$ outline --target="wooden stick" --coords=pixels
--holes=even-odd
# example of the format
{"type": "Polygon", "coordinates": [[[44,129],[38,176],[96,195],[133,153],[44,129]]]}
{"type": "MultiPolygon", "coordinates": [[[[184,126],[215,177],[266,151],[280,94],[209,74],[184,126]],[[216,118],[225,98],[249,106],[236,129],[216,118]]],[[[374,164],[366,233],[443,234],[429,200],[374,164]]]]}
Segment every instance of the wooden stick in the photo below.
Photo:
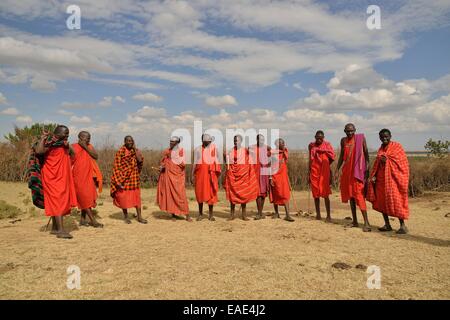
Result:
{"type": "Polygon", "coordinates": [[[50,222],[52,218],[53,217],[50,217],[46,226],[44,230],[44,232],[46,232],[50,223],[50,222]]]}
{"type": "Polygon", "coordinates": [[[292,195],[292,197],[294,205],[294,209],[295,209],[298,214],[299,212],[298,207],[295,199],[294,192],[293,188],[292,187],[289,178],[288,181],[289,185],[292,195]]]}

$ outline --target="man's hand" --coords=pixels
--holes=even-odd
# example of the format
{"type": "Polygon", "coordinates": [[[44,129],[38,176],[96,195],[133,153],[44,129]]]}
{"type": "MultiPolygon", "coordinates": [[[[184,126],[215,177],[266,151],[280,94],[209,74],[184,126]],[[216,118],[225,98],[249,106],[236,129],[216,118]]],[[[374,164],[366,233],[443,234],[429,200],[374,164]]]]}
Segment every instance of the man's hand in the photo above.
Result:
{"type": "Polygon", "coordinates": [[[118,184],[117,187],[119,190],[124,190],[124,187],[120,184],[118,184]]]}
{"type": "Polygon", "coordinates": [[[340,176],[340,170],[336,170],[334,173],[334,180],[337,181],[339,180],[340,176]]]}
{"type": "Polygon", "coordinates": [[[160,165],[159,170],[161,171],[159,172],[164,172],[165,170],[165,166],[164,165],[160,165]]]}
{"type": "Polygon", "coordinates": [[[191,179],[191,181],[190,181],[193,186],[195,186],[195,176],[192,176],[191,179]]]}

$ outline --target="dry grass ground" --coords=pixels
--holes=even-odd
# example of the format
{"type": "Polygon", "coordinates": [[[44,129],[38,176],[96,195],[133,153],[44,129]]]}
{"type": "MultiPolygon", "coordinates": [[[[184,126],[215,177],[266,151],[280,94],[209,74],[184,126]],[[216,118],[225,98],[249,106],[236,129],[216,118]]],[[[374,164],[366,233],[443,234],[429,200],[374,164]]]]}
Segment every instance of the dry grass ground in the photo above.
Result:
{"type": "MultiPolygon", "coordinates": [[[[105,229],[78,228],[74,217],[67,220],[67,227],[72,230],[73,240],[61,240],[42,231],[48,220],[40,211],[31,212],[30,196],[25,184],[1,182],[0,187],[0,199],[25,211],[15,218],[0,219],[0,299],[450,299],[450,217],[444,217],[449,211],[450,193],[438,193],[411,200],[411,219],[408,223],[410,235],[400,236],[378,232],[364,233],[359,229],[345,227],[350,213],[347,206],[340,204],[336,193],[332,198],[334,223],[328,224],[306,217],[297,217],[295,222],[267,219],[260,221],[225,221],[228,214],[223,192],[217,210],[217,221],[187,222],[180,220],[173,222],[154,205],[155,189],[143,189],[144,217],[148,218],[150,224],[144,225],[134,222],[128,226],[122,222],[120,210],[114,207],[106,189],[99,202],[98,211],[105,229]],[[366,286],[367,275],[364,269],[354,268],[359,264],[366,266],[376,265],[381,268],[381,289],[369,290],[366,286]],[[81,268],[81,290],[66,289],[67,267],[74,264],[81,268]],[[345,262],[352,267],[346,271],[331,267],[335,262],[345,262]]],[[[296,192],[295,196],[302,210],[307,208],[307,192],[296,192]]],[[[368,211],[373,227],[382,225],[381,215],[373,211],[368,211]]],[[[196,208],[193,191],[189,190],[190,207],[194,217],[196,208]]],[[[251,204],[249,209],[254,215],[255,205],[251,204]]],[[[393,227],[398,228],[398,221],[393,221],[393,227]]],[[[271,207],[267,204],[266,211],[271,213],[271,207]]]]}

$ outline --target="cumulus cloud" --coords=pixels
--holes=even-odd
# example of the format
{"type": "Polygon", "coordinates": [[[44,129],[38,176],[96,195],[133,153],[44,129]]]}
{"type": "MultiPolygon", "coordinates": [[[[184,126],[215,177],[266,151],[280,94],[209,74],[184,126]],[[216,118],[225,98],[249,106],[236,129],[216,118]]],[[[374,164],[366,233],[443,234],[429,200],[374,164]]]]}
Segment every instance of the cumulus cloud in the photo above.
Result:
{"type": "Polygon", "coordinates": [[[0,92],[0,104],[5,104],[7,101],[6,97],[3,95],[4,94],[0,92]]]}
{"type": "Polygon", "coordinates": [[[223,96],[210,96],[205,99],[205,104],[208,106],[218,108],[222,108],[231,106],[235,106],[238,104],[234,96],[229,95],[225,95],[223,96]]]}
{"type": "Polygon", "coordinates": [[[76,123],[79,124],[88,124],[92,122],[91,118],[90,118],[87,116],[75,116],[75,115],[70,117],[70,122],[76,123]]]}
{"type": "Polygon", "coordinates": [[[142,101],[153,102],[159,102],[163,100],[163,98],[162,97],[155,94],[148,92],[150,93],[143,93],[137,94],[133,96],[133,99],[142,101]]]}
{"type": "Polygon", "coordinates": [[[16,117],[16,122],[25,124],[29,124],[33,122],[33,120],[30,116],[26,115],[21,115],[16,117]]]}
{"type": "Polygon", "coordinates": [[[19,110],[15,108],[7,108],[5,109],[0,111],[0,114],[13,116],[18,115],[20,114],[19,110]]]}

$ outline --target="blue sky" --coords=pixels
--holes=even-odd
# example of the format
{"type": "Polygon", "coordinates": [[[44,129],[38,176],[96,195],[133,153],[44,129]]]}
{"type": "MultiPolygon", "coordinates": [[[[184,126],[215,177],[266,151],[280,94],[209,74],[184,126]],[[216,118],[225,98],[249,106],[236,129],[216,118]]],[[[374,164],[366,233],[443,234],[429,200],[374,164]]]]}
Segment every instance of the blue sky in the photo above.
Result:
{"type": "Polygon", "coordinates": [[[337,146],[346,122],[354,122],[359,132],[364,132],[372,149],[378,146],[377,132],[384,127],[390,128],[394,137],[409,150],[422,150],[427,138],[450,139],[450,1],[312,1],[306,0],[290,1],[141,1],[137,0],[61,1],[3,0],[0,5],[0,132],[2,136],[13,129],[14,125],[22,126],[37,122],[56,122],[68,125],[74,135],[83,128],[92,132],[94,143],[101,144],[108,140],[118,144],[124,135],[132,134],[141,146],[159,148],[165,146],[171,133],[178,128],[192,129],[194,120],[202,120],[203,128],[232,129],[278,129],[291,148],[305,148],[317,129],[325,130],[326,138],[337,146]],[[66,26],[66,9],[72,3],[81,8],[81,30],[68,30],[66,26]],[[368,30],[366,8],[372,4],[379,5],[381,14],[381,30],[368,30]]]}

